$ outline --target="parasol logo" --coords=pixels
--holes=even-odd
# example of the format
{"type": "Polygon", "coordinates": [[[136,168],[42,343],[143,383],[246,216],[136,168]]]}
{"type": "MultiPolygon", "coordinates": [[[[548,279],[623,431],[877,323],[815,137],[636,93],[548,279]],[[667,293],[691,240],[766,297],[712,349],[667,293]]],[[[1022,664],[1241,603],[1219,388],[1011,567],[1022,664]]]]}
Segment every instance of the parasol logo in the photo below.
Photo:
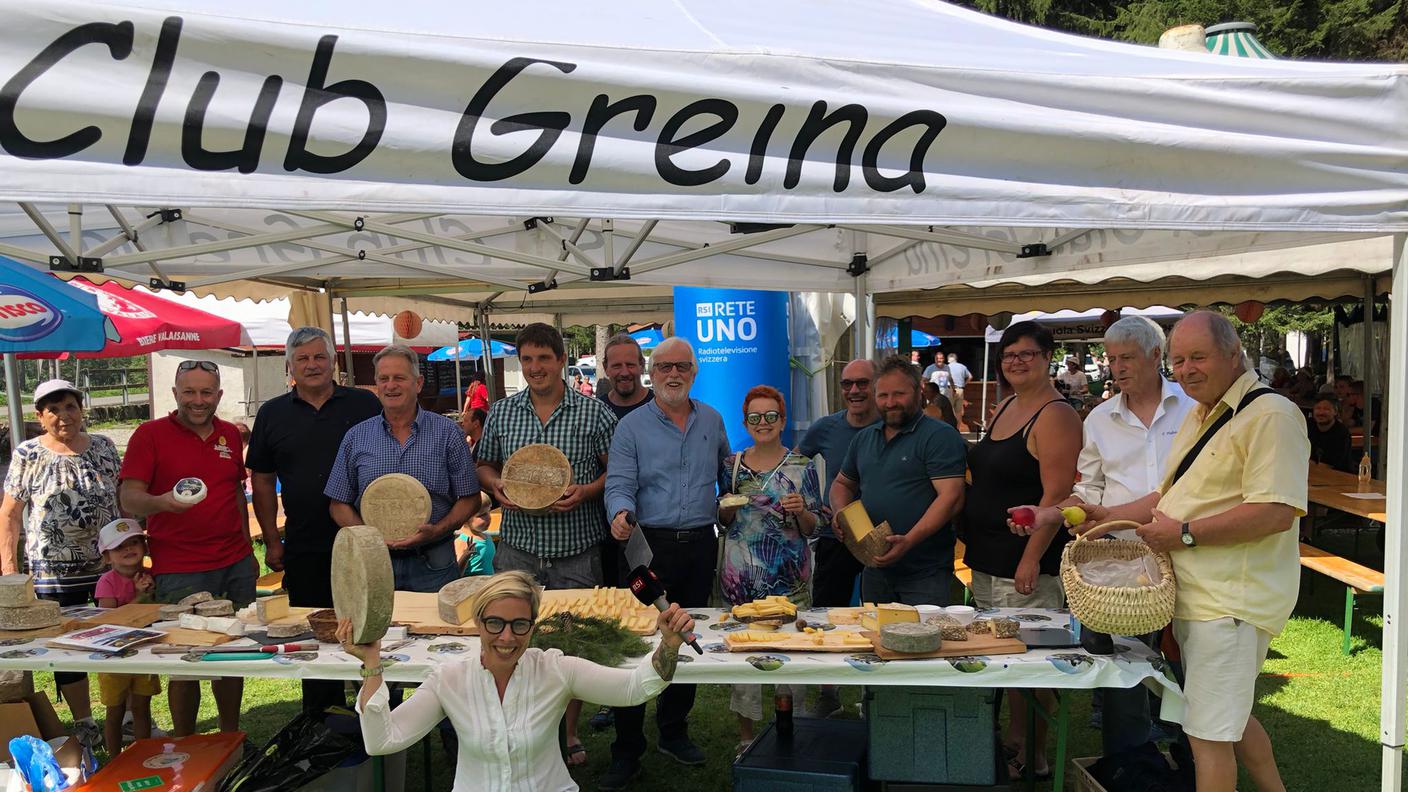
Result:
{"type": "Polygon", "coordinates": [[[33,292],[12,285],[0,285],[0,341],[18,343],[33,341],[44,337],[56,331],[62,323],[63,315],[59,310],[33,292]]]}
{"type": "Polygon", "coordinates": [[[77,280],[72,280],[69,284],[93,295],[97,299],[99,308],[104,314],[131,319],[156,319],[157,315],[136,303],[123,297],[111,293],[91,284],[77,280]]]}

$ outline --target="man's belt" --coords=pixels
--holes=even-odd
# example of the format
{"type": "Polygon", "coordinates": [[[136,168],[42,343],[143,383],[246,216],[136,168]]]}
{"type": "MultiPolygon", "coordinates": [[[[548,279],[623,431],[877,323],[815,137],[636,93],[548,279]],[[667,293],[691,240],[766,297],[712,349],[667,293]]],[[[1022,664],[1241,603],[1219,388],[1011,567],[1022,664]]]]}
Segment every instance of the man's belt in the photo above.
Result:
{"type": "Polygon", "coordinates": [[[658,540],[684,542],[694,541],[699,538],[702,532],[707,531],[712,532],[715,527],[713,523],[704,525],[684,528],[667,528],[642,526],[642,531],[650,535],[651,541],[658,540]]]}

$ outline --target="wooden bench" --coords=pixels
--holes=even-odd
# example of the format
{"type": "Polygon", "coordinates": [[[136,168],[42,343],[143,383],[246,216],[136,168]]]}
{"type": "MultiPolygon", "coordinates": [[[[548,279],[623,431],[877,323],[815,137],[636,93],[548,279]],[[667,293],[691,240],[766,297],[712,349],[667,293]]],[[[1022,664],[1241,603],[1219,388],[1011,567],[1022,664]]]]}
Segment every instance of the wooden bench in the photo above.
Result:
{"type": "Polygon", "coordinates": [[[1303,567],[1331,578],[1346,586],[1346,594],[1342,652],[1345,656],[1350,654],[1353,612],[1356,596],[1364,594],[1384,594],[1384,577],[1383,573],[1305,543],[1300,543],[1300,562],[1303,567]]]}
{"type": "Polygon", "coordinates": [[[960,540],[956,540],[953,569],[955,578],[964,586],[964,604],[970,604],[971,597],[972,572],[963,559],[966,545],[960,540]]]}

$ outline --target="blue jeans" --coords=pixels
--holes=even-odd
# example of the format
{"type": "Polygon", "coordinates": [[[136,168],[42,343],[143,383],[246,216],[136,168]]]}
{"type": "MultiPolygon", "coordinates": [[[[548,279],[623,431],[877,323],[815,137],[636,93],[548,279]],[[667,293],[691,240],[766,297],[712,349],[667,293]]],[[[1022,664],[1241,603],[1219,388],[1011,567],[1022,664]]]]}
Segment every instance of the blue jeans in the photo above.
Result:
{"type": "Polygon", "coordinates": [[[429,547],[420,552],[393,555],[391,559],[396,590],[428,593],[438,592],[443,586],[461,577],[461,570],[457,562],[453,541],[445,541],[440,544],[429,547]]]}
{"type": "MultiPolygon", "coordinates": [[[[1142,684],[1129,688],[1101,688],[1103,705],[1102,722],[1102,748],[1104,756],[1110,756],[1124,750],[1144,744],[1150,739],[1152,724],[1148,689],[1142,684]]],[[[1160,632],[1134,637],[1158,652],[1160,632]]]]}
{"type": "Polygon", "coordinates": [[[942,606],[947,604],[953,570],[951,562],[920,573],[903,576],[895,575],[891,570],[865,567],[861,574],[861,587],[862,601],[879,603],[894,602],[910,605],[929,604],[942,606]]]}
{"type": "Polygon", "coordinates": [[[157,602],[174,603],[188,595],[200,592],[207,592],[218,598],[230,599],[237,610],[252,603],[256,597],[256,585],[259,569],[258,563],[251,554],[228,566],[198,572],[161,574],[154,577],[155,587],[154,598],[157,602]]]}

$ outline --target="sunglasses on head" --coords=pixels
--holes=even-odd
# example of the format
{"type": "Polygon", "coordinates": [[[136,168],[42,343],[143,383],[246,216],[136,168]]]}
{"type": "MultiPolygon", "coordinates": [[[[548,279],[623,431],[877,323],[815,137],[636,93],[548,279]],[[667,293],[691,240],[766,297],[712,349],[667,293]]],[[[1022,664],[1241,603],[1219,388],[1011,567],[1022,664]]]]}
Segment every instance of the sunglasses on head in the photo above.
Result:
{"type": "Polygon", "coordinates": [[[770,425],[778,422],[781,416],[779,411],[772,410],[763,413],[755,412],[746,413],[745,418],[747,424],[757,426],[760,422],[764,422],[770,425]]]}
{"type": "Polygon", "coordinates": [[[479,625],[483,633],[498,635],[502,633],[505,626],[509,626],[514,634],[520,636],[528,634],[533,626],[533,620],[525,618],[514,619],[510,621],[499,617],[486,617],[479,625]]]}
{"type": "Polygon", "coordinates": [[[178,374],[198,368],[211,373],[218,374],[219,370],[218,365],[210,361],[200,360],[187,360],[181,362],[176,369],[178,374]]]}

